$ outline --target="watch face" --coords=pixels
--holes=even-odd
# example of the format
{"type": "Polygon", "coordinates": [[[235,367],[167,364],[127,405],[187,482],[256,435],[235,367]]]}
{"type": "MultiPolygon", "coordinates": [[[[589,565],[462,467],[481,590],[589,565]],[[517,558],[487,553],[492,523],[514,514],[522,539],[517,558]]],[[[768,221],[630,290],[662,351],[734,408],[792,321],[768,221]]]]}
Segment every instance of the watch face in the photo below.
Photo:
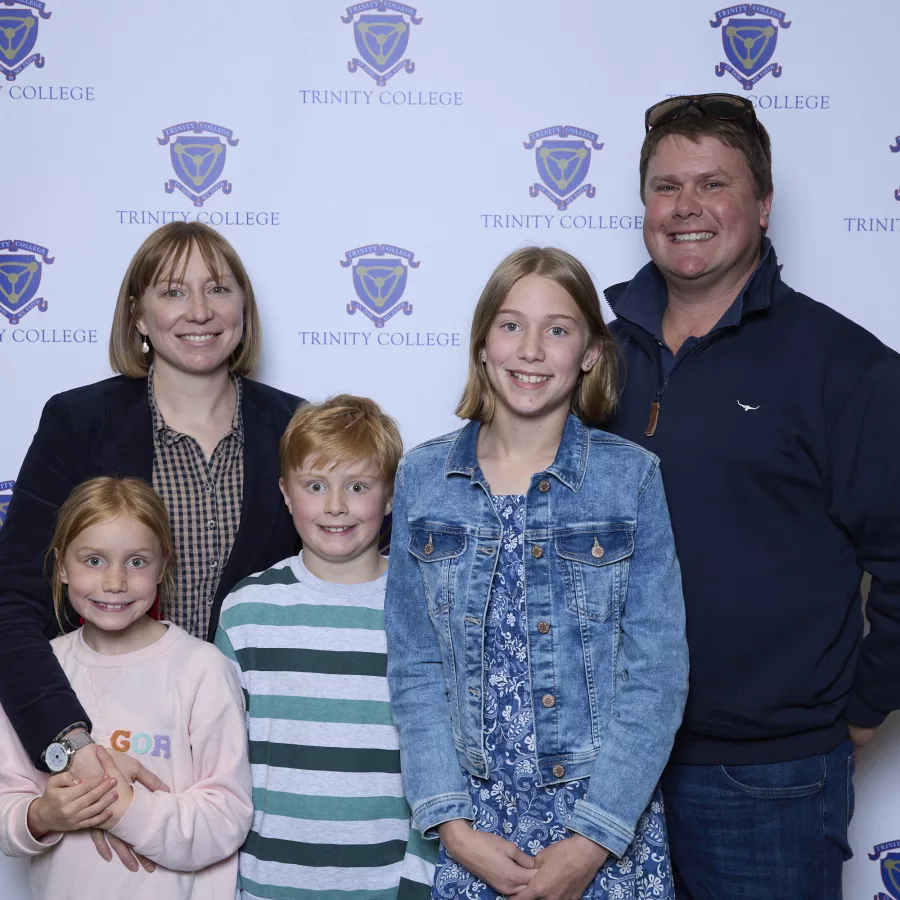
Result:
{"type": "Polygon", "coordinates": [[[45,761],[51,772],[57,773],[64,770],[69,760],[69,755],[61,743],[55,742],[50,744],[45,752],[45,761]]]}

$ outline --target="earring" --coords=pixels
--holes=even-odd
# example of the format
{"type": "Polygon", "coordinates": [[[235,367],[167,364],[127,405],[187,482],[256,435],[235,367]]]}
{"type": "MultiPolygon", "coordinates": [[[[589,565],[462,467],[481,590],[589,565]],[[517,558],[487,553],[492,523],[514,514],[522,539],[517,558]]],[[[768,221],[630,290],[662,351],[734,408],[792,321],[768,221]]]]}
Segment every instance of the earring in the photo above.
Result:
{"type": "Polygon", "coordinates": [[[144,354],[149,353],[150,347],[147,337],[143,335],[141,343],[141,349],[144,354]]]}
{"type": "Polygon", "coordinates": [[[480,358],[481,363],[486,363],[487,359],[486,350],[482,349],[481,353],[480,358]]]}

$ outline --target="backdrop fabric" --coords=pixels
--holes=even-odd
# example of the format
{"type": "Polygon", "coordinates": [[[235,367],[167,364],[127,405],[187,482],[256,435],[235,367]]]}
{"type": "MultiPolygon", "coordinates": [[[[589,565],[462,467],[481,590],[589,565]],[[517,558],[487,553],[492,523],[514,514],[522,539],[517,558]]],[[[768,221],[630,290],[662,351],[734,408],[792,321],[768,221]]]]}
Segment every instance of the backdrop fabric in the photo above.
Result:
{"type": "MultiPolygon", "coordinates": [[[[647,2],[423,0],[415,7],[392,0],[367,0],[348,7],[332,0],[161,0],[146,4],[53,0],[4,0],[0,7],[0,374],[4,388],[0,419],[0,522],[44,403],[53,393],[109,376],[106,342],[119,283],[131,255],[151,230],[168,221],[204,221],[224,232],[248,265],[261,309],[266,344],[259,379],[314,400],[345,391],[370,395],[399,420],[407,447],[459,425],[453,414],[465,374],[468,325],[480,288],[503,255],[525,244],[561,246],[586,262],[599,288],[627,279],[646,262],[637,174],[645,107],[666,96],[722,90],[750,97],[773,139],[775,195],[770,235],[789,284],[851,317],[894,347],[900,346],[896,287],[900,273],[900,116],[895,59],[900,7],[894,0],[777,0],[784,8],[741,2],[720,9],[713,1],[647,2]]],[[[860,758],[846,897],[900,900],[900,727],[894,717],[860,758]]],[[[27,898],[24,864],[0,859],[0,895],[10,900],[27,898]]]]}

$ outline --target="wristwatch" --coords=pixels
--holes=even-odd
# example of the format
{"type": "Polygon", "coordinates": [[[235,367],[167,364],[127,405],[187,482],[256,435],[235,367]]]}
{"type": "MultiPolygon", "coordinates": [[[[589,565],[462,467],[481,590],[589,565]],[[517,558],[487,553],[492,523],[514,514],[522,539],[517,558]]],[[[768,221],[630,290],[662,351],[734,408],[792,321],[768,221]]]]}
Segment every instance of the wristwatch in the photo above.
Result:
{"type": "Polygon", "coordinates": [[[85,730],[76,734],[69,733],[58,737],[49,744],[42,755],[42,759],[51,773],[58,774],[67,771],[76,752],[94,742],[89,732],[85,730]]]}

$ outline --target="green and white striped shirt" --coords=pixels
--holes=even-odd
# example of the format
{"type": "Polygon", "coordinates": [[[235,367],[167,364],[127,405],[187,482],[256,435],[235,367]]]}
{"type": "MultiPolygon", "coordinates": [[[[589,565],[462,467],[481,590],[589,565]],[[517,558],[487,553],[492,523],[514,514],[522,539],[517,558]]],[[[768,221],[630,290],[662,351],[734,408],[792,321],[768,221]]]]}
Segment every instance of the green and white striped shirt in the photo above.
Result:
{"type": "Polygon", "coordinates": [[[430,899],[437,841],[424,841],[410,823],[410,812],[403,795],[398,734],[391,718],[386,671],[386,644],[383,616],[386,575],[371,583],[342,585],[321,581],[305,568],[301,554],[240,582],[224,601],[215,643],[237,668],[246,697],[254,808],[253,826],[241,852],[239,886],[243,900],[422,900],[430,899]]]}

